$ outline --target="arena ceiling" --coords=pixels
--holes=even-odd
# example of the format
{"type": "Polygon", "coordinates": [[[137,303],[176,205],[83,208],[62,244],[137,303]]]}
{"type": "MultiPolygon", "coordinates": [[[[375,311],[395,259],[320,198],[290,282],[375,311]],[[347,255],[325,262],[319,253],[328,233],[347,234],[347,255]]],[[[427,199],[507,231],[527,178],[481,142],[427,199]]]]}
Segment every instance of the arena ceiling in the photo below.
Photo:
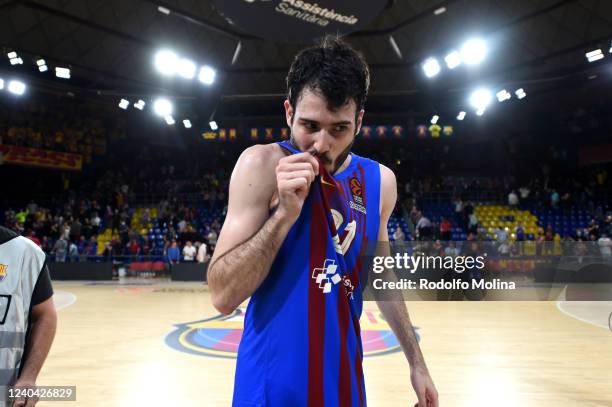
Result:
{"type": "MultiPolygon", "coordinates": [[[[11,67],[4,55],[0,58],[0,72],[17,72],[40,91],[104,98],[115,101],[120,97],[151,97],[162,94],[181,100],[202,114],[216,110],[226,115],[273,115],[278,113],[280,99],[284,91],[284,78],[293,56],[303,45],[276,43],[259,39],[231,24],[219,14],[210,0],[180,0],[169,2],[149,0],[22,0],[18,1],[0,1],[0,43],[5,53],[13,49],[26,61],[23,66],[11,67]],[[178,79],[162,78],[153,67],[153,56],[161,47],[169,47],[196,61],[214,66],[218,71],[218,81],[210,88],[178,79]],[[72,70],[72,80],[64,81],[38,73],[33,60],[43,57],[51,64],[68,65],[72,70]],[[241,50],[236,60],[232,61],[239,42],[241,50]],[[166,8],[171,14],[158,12],[159,5],[166,8]]],[[[547,95],[547,106],[553,108],[564,99],[559,97],[559,91],[570,100],[576,96],[566,89],[583,89],[589,78],[601,80],[593,89],[610,93],[612,24],[612,2],[605,0],[396,0],[387,2],[381,14],[367,29],[347,35],[346,39],[364,53],[372,69],[372,87],[368,106],[373,113],[414,111],[423,112],[457,108],[464,101],[470,89],[478,85],[526,89],[529,95],[547,95]],[[445,54],[471,36],[480,36],[487,41],[490,50],[487,60],[478,67],[445,71],[433,79],[425,78],[420,65],[426,57],[435,56],[442,60],[445,54]],[[588,64],[584,52],[594,48],[602,48],[607,55],[600,64],[588,64]],[[401,52],[401,58],[391,45],[391,36],[401,52]],[[434,11],[445,6],[446,12],[436,15],[434,11]]]]}

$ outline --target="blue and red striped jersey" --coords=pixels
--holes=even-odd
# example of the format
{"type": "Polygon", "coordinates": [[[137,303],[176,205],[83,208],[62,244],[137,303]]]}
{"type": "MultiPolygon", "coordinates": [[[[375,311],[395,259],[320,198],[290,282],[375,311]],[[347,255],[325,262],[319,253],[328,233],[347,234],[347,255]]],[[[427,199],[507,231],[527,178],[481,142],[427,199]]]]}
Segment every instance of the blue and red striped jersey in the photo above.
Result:
{"type": "MultiPolygon", "coordinates": [[[[362,307],[361,259],[369,244],[376,244],[380,220],[380,166],[374,161],[351,153],[350,164],[342,171],[332,176],[321,166],[320,175],[312,185],[299,217],[290,230],[278,253],[267,277],[252,296],[246,311],[243,334],[239,347],[233,401],[233,406],[366,406],[366,397],[362,364],[363,354],[359,323],[362,307]]],[[[280,146],[291,153],[300,153],[287,141],[282,141],[280,146]]]]}

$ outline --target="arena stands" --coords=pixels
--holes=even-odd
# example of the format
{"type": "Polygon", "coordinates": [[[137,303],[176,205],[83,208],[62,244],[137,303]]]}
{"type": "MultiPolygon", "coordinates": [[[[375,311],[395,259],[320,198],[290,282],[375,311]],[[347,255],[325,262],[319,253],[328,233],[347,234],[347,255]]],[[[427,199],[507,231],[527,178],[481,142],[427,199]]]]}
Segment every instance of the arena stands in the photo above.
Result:
{"type": "MultiPolygon", "coordinates": [[[[85,156],[82,171],[2,166],[3,176],[32,180],[33,186],[25,184],[16,189],[13,200],[3,200],[0,213],[2,224],[19,231],[41,245],[53,261],[117,261],[135,263],[134,269],[150,270],[171,262],[167,252],[176,240],[180,262],[186,241],[207,247],[203,260],[212,254],[225,212],[229,179],[233,164],[241,152],[252,143],[245,141],[212,144],[199,140],[161,138],[151,143],[146,132],[112,113],[74,105],[58,110],[51,105],[43,109],[35,106],[5,107],[0,112],[0,135],[3,145],[50,149],[85,156]]],[[[480,154],[492,148],[494,139],[466,145],[450,139],[445,141],[361,140],[355,145],[355,153],[371,156],[393,169],[398,179],[398,205],[387,227],[391,241],[437,240],[458,242],[467,241],[519,242],[533,242],[533,253],[538,242],[571,240],[598,241],[611,235],[610,182],[605,164],[581,167],[562,154],[565,148],[534,144],[532,152],[517,153],[511,142],[500,143],[505,147],[494,154],[480,154]]],[[[504,253],[513,254],[510,246],[504,253]]]]}

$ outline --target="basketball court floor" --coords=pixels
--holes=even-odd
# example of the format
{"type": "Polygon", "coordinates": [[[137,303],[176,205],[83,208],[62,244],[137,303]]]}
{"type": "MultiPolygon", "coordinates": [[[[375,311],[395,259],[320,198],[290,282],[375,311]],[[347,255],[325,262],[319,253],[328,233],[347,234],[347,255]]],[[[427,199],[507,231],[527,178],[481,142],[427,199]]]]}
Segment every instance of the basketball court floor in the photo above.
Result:
{"type": "MultiPolygon", "coordinates": [[[[38,381],[39,385],[76,385],[77,402],[40,402],[38,406],[230,406],[231,402],[236,348],[241,333],[242,315],[240,311],[222,319],[212,306],[207,287],[203,284],[132,281],[128,283],[55,282],[55,302],[58,309],[58,332],[51,352],[38,381]]],[[[440,395],[440,405],[446,407],[563,407],[612,406],[612,333],[608,326],[612,302],[429,302],[408,302],[410,314],[420,340],[420,344],[440,395]]],[[[362,326],[365,357],[364,366],[369,406],[412,406],[417,402],[410,383],[408,365],[374,303],[364,303],[362,326]]]]}

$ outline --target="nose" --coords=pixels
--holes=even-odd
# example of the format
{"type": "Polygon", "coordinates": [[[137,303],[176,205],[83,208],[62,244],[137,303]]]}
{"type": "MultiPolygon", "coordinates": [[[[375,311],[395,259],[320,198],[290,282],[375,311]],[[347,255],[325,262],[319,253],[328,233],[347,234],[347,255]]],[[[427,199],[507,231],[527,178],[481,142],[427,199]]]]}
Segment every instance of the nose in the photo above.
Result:
{"type": "Polygon", "coordinates": [[[328,153],[331,149],[331,145],[332,137],[330,133],[324,129],[322,129],[314,135],[313,142],[313,146],[319,154],[324,154],[328,153]]]}

